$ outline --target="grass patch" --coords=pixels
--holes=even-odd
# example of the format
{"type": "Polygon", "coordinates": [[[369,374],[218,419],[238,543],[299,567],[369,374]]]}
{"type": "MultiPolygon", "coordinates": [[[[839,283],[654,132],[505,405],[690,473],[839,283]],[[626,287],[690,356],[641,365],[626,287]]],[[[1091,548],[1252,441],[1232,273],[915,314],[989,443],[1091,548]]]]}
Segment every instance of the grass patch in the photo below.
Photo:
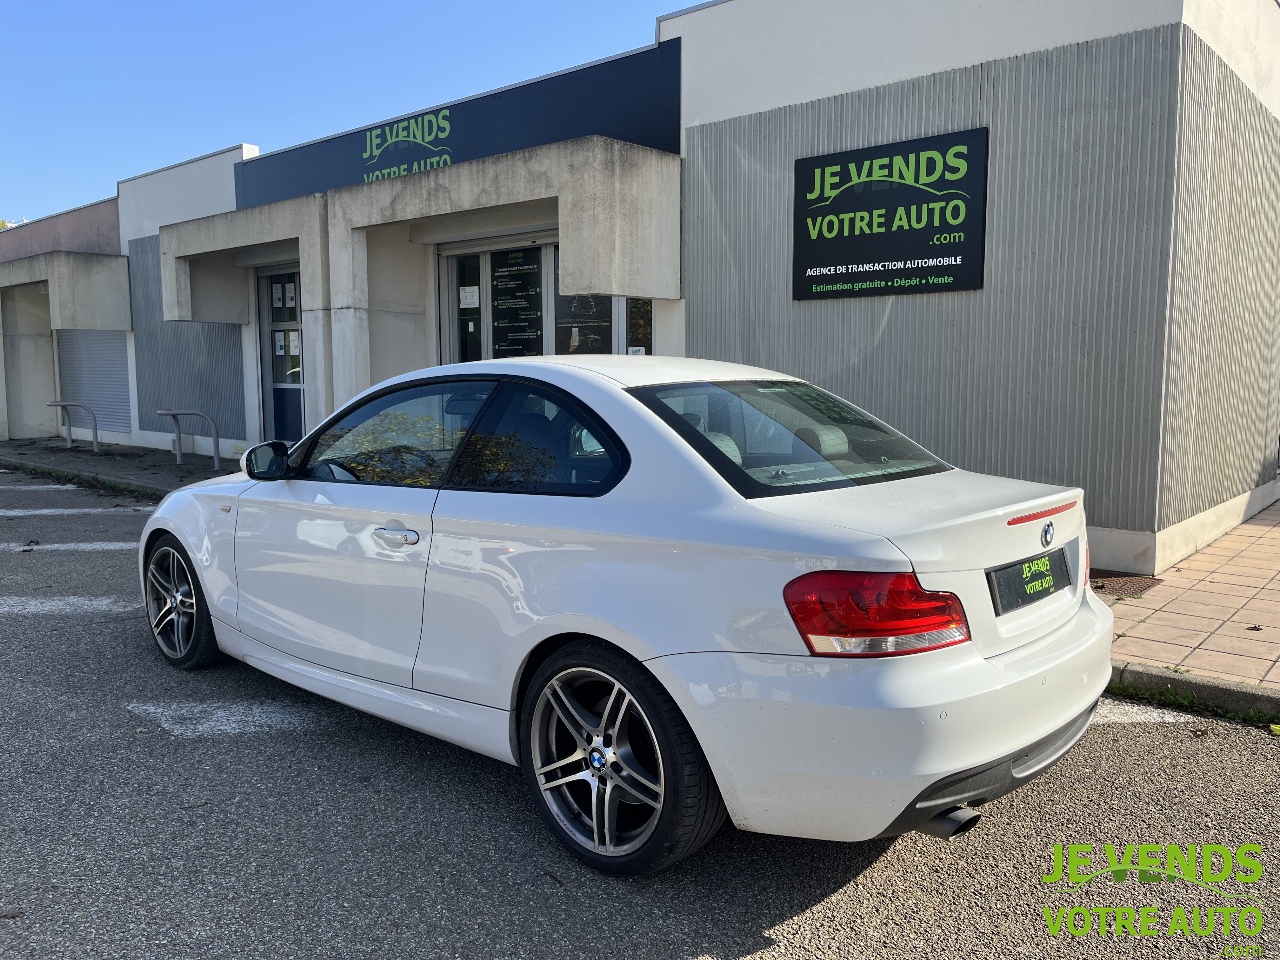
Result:
{"type": "Polygon", "coordinates": [[[1260,728],[1272,732],[1269,727],[1280,722],[1280,715],[1253,709],[1245,713],[1238,713],[1203,702],[1192,693],[1168,688],[1154,690],[1113,683],[1108,686],[1107,693],[1127,699],[1183,711],[1211,718],[1223,720],[1260,728]]]}

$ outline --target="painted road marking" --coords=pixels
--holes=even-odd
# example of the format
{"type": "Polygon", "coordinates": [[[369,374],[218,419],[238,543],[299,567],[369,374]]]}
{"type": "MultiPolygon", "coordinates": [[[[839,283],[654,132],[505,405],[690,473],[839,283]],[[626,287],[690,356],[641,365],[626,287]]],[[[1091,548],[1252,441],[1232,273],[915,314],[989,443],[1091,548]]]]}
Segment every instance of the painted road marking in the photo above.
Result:
{"type": "Polygon", "coordinates": [[[1134,702],[1105,698],[1099,703],[1093,723],[1184,723],[1203,722],[1203,718],[1188,714],[1134,702]]]}
{"type": "Polygon", "coordinates": [[[133,714],[151,719],[172,735],[186,739],[214,736],[257,733],[271,733],[312,729],[320,725],[319,719],[312,711],[286,704],[245,702],[237,703],[210,703],[188,702],[156,703],[136,702],[126,704],[126,709],[133,714]]]}
{"type": "Polygon", "coordinates": [[[69,490],[76,490],[80,489],[76,484],[49,484],[33,485],[11,484],[0,484],[0,490],[7,491],[46,491],[69,490]]]}
{"type": "Polygon", "coordinates": [[[144,616],[145,612],[140,598],[129,600],[112,597],[65,597],[0,597],[0,615],[57,615],[61,614],[74,615],[101,613],[122,613],[129,612],[144,616]]]}
{"type": "Polygon", "coordinates": [[[144,512],[151,512],[155,507],[141,507],[83,508],[47,508],[25,509],[6,509],[0,510],[0,517],[13,518],[32,516],[54,516],[96,514],[122,514],[144,512]]]}
{"type": "Polygon", "coordinates": [[[86,543],[59,543],[43,544],[0,543],[0,552],[82,552],[133,551],[138,549],[138,542],[88,542],[86,543]]]}

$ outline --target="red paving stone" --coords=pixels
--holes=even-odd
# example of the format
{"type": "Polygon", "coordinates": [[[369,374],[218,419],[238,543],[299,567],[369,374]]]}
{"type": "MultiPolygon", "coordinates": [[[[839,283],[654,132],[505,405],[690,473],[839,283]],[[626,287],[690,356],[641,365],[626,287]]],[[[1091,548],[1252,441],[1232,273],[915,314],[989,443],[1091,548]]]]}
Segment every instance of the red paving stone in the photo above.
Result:
{"type": "Polygon", "coordinates": [[[1280,688],[1280,504],[1269,507],[1192,556],[1176,564],[1162,575],[1164,582],[1141,597],[1112,602],[1117,618],[1117,637],[1112,651],[1115,658],[1175,667],[1192,673],[1275,689],[1280,688]]]}

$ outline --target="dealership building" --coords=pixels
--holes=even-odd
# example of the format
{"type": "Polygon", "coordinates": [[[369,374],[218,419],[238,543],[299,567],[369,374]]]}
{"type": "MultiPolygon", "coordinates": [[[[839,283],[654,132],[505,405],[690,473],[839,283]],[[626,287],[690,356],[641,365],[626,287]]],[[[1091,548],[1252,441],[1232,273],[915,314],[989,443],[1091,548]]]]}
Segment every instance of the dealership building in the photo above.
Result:
{"type": "MultiPolygon", "coordinates": [[[[855,401],[961,468],[1085,488],[1094,566],[1157,573],[1280,496],[1280,7],[1275,0],[999,0],[971,5],[942,0],[718,0],[659,18],[654,45],[570,70],[264,155],[246,143],[119,182],[116,196],[0,232],[1,440],[55,435],[54,399],[91,405],[104,441],[170,448],[169,408],[201,410],[216,421],[224,456],[264,439],[297,439],[370,384],[421,367],[482,358],[591,352],[687,355],[752,363],[803,377],[855,401]]],[[[210,452],[209,428],[192,420],[195,450],[210,452]]],[[[87,437],[88,417],[71,412],[76,437],[87,437]]]]}

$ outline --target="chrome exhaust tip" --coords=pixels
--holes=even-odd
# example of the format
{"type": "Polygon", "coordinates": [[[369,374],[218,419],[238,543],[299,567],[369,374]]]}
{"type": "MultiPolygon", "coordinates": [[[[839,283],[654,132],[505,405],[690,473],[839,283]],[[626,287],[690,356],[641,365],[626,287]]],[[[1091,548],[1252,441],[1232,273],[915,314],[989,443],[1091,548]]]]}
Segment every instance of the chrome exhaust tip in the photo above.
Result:
{"type": "Polygon", "coordinates": [[[945,840],[950,840],[965,833],[977,825],[982,815],[969,807],[957,807],[934,816],[916,828],[920,832],[945,840]]]}

